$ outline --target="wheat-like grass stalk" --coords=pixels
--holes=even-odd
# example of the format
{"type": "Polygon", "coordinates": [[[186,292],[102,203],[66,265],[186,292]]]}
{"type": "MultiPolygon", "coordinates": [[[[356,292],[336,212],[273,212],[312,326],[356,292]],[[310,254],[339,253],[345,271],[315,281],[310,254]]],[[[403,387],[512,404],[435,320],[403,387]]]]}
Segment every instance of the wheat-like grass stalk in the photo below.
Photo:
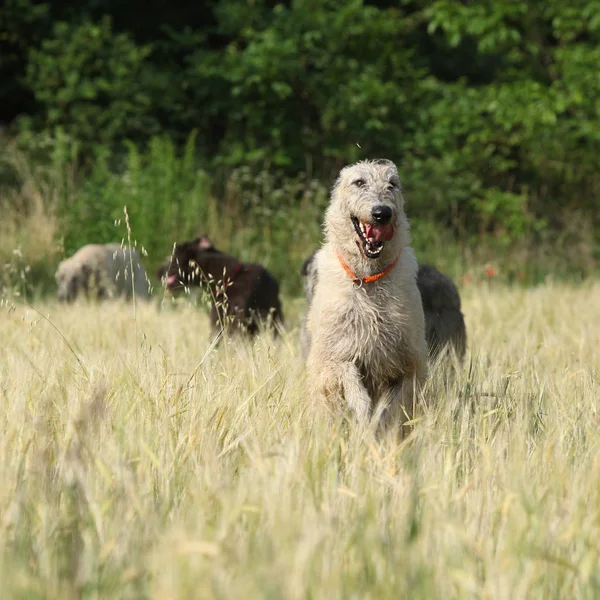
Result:
{"type": "Polygon", "coordinates": [[[35,306],[54,326],[16,304],[0,312],[3,336],[0,351],[0,591],[2,597],[201,598],[223,597],[332,598],[594,598],[600,594],[600,410],[600,333],[600,284],[589,282],[577,287],[549,283],[529,290],[490,285],[462,289],[469,339],[466,361],[455,373],[434,365],[413,430],[403,439],[358,430],[341,412],[333,421],[313,399],[310,382],[305,380],[297,340],[300,304],[288,302],[289,329],[279,341],[265,334],[245,343],[234,337],[210,344],[207,316],[185,302],[170,310],[161,310],[158,303],[137,306],[135,323],[125,302],[80,303],[66,308],[50,302],[35,306]],[[79,376],[78,359],[85,364],[89,378],[79,376]],[[138,330],[146,340],[136,355],[138,330]]]}

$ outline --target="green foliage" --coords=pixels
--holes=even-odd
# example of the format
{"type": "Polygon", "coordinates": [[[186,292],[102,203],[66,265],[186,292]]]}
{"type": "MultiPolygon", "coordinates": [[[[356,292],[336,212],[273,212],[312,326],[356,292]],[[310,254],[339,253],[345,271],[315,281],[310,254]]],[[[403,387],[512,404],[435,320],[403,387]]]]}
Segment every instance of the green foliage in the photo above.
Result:
{"type": "Polygon", "coordinates": [[[20,114],[32,110],[32,93],[22,85],[22,79],[25,73],[26,58],[29,51],[32,47],[37,47],[46,30],[48,19],[49,9],[48,5],[35,3],[30,0],[4,0],[0,7],[0,122],[13,119],[20,114]]]}
{"type": "Polygon", "coordinates": [[[226,124],[220,148],[220,160],[228,164],[253,163],[289,166],[295,171],[313,157],[319,160],[337,159],[354,160],[373,153],[398,156],[398,151],[410,136],[423,93],[422,81],[426,73],[412,64],[413,52],[407,37],[415,25],[397,9],[381,10],[358,1],[331,1],[317,4],[307,0],[270,8],[263,2],[245,7],[236,2],[220,2],[219,9],[224,33],[234,38],[222,53],[202,48],[191,59],[191,76],[197,79],[196,90],[208,90],[205,81],[211,81],[208,91],[223,90],[216,102],[207,95],[201,98],[213,106],[217,116],[226,124]]]}
{"type": "Polygon", "coordinates": [[[328,198],[328,189],[317,181],[301,175],[294,179],[277,177],[267,172],[256,174],[246,167],[234,170],[222,186],[220,200],[210,193],[215,184],[207,171],[198,167],[198,158],[195,151],[195,134],[191,134],[181,153],[169,139],[162,137],[153,138],[144,152],[140,152],[133,143],[128,145],[128,152],[118,173],[110,168],[115,158],[110,151],[99,153],[91,170],[79,184],[76,194],[63,195],[58,209],[66,254],[70,254],[84,244],[127,241],[129,227],[132,243],[143,249],[144,262],[151,276],[158,264],[170,253],[175,242],[191,239],[201,234],[208,234],[218,248],[227,251],[244,260],[261,262],[277,276],[286,290],[300,291],[300,280],[298,274],[302,262],[318,243],[322,214],[328,198]]]}
{"type": "Polygon", "coordinates": [[[600,147],[600,105],[594,100],[600,91],[600,80],[596,66],[600,58],[598,49],[600,2],[579,2],[567,6],[556,1],[534,6],[525,2],[477,3],[467,5],[441,0],[426,8],[429,34],[441,37],[441,44],[451,49],[475,43],[478,56],[494,60],[491,80],[478,73],[479,81],[469,81],[458,77],[444,86],[444,93],[429,109],[434,118],[428,136],[422,137],[428,157],[452,155],[455,159],[452,168],[459,180],[469,171],[478,179],[477,190],[467,205],[474,209],[474,215],[465,218],[468,229],[502,230],[512,239],[532,234],[549,225],[554,230],[562,228],[570,210],[584,207],[594,223],[600,224],[597,214],[599,179],[595,158],[600,147]]]}
{"type": "Polygon", "coordinates": [[[83,144],[84,148],[96,143],[113,145],[117,140],[148,135],[157,130],[157,123],[152,114],[152,99],[144,85],[146,74],[145,61],[150,52],[150,47],[137,47],[127,34],[113,32],[110,17],[105,17],[98,23],[85,22],[75,27],[63,22],[57,22],[53,29],[53,35],[43,41],[39,50],[33,50],[30,55],[26,80],[35,93],[36,100],[44,108],[43,117],[45,126],[51,129],[59,128],[83,144]]]}
{"type": "Polygon", "coordinates": [[[113,157],[109,150],[98,154],[93,167],[73,199],[60,209],[64,223],[66,251],[71,252],[86,243],[106,243],[127,238],[125,210],[128,214],[129,224],[135,239],[157,262],[168,254],[175,240],[195,235],[196,229],[204,223],[208,216],[208,186],[210,182],[206,173],[198,169],[194,149],[195,136],[191,136],[182,156],[178,155],[172,142],[164,138],[152,138],[147,153],[141,154],[134,144],[129,144],[123,167],[119,173],[114,173],[109,166],[113,157]]]}
{"type": "MultiPolygon", "coordinates": [[[[554,0],[534,5],[524,0],[477,2],[406,0],[290,0],[285,2],[226,0],[149,8],[143,0],[95,0],[89,3],[32,3],[28,0],[9,0],[0,9],[0,47],[11,51],[0,62],[0,73],[14,73],[12,85],[0,88],[0,112],[10,98],[35,97],[38,106],[23,106],[21,141],[38,150],[40,133],[61,142],[47,147],[55,164],[62,148],[76,148],[79,159],[93,164],[92,182],[131,171],[135,156],[159,134],[173,141],[175,153],[182,152],[193,129],[194,171],[211,172],[212,196],[224,195],[223,182],[247,171],[245,185],[255,188],[257,174],[268,171],[273,190],[260,198],[275,198],[275,188],[295,188],[302,172],[326,188],[341,165],[361,158],[386,156],[398,163],[414,218],[431,221],[461,236],[492,234],[508,245],[527,238],[539,241],[548,233],[561,232],[574,210],[600,230],[598,154],[600,150],[600,0],[576,0],[568,4],[554,0]],[[26,78],[19,76],[20,63],[26,63],[26,78]]],[[[97,192],[80,214],[114,217],[122,210],[106,192],[97,192]]],[[[229,198],[238,213],[244,211],[249,189],[229,198]]],[[[171,218],[152,200],[157,213],[143,217],[148,224],[171,218]]],[[[168,197],[173,178],[147,185],[168,197]]],[[[286,198],[299,209],[303,194],[293,193],[286,198]]],[[[274,210],[268,218],[277,220],[281,214],[274,210]]]]}

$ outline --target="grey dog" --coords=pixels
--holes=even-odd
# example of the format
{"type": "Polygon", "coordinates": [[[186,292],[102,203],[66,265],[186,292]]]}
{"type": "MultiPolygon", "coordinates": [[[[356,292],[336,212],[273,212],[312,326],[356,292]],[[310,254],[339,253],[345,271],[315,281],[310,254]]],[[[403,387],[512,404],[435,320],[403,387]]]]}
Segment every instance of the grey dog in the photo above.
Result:
{"type": "Polygon", "coordinates": [[[396,166],[388,159],[360,162],[342,169],[333,189],[324,224],[325,242],[313,258],[316,277],[308,282],[312,296],[306,323],[307,332],[310,339],[306,368],[311,387],[319,398],[333,409],[348,408],[363,425],[379,411],[385,420],[410,418],[428,371],[428,351],[425,336],[424,312],[416,280],[418,265],[412,249],[408,220],[404,211],[404,199],[396,166]]]}

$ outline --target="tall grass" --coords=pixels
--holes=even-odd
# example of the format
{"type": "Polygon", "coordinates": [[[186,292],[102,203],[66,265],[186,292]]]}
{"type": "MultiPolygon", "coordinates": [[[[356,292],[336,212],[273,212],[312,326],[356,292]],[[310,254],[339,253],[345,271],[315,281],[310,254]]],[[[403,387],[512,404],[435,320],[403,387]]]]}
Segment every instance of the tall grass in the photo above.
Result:
{"type": "Polygon", "coordinates": [[[126,303],[77,304],[67,309],[49,301],[36,307],[54,326],[23,305],[4,304],[0,313],[3,337],[0,353],[0,592],[2,598],[462,598],[593,598],[600,595],[600,416],[598,402],[600,395],[600,285],[592,282],[575,287],[549,283],[529,290],[477,283],[462,290],[469,337],[469,350],[464,367],[452,381],[440,367],[433,370],[415,429],[406,440],[371,438],[343,421],[329,424],[303,376],[297,341],[298,310],[288,308],[288,334],[275,343],[267,335],[251,343],[232,342],[209,346],[207,317],[185,305],[161,312],[156,304],[138,304],[136,321],[126,303]]]}
{"type": "MultiPolygon", "coordinates": [[[[126,155],[118,160],[100,148],[94,165],[86,170],[76,169],[67,150],[57,151],[50,167],[26,170],[19,168],[29,160],[15,149],[6,151],[0,160],[10,171],[3,177],[11,183],[0,188],[0,206],[9,207],[25,236],[34,230],[30,216],[19,209],[23,202],[11,201],[12,197],[26,197],[28,187],[43,185],[49,190],[41,205],[43,218],[54,227],[48,247],[60,242],[67,256],[86,243],[120,242],[127,237],[124,215],[125,209],[129,216],[134,245],[143,249],[146,266],[151,276],[159,263],[171,252],[174,242],[190,239],[200,234],[208,234],[218,248],[232,253],[243,260],[260,262],[274,273],[287,291],[300,289],[298,272],[303,260],[319,242],[320,223],[328,195],[327,187],[302,175],[284,181],[267,172],[254,174],[244,168],[227,174],[213,174],[202,168],[194,150],[194,135],[180,155],[167,138],[154,138],[144,154],[131,144],[126,155]]],[[[18,244],[18,234],[5,236],[7,246],[18,244]]],[[[0,257],[9,256],[11,251],[0,248],[0,257]]]]}
{"type": "MultiPolygon", "coordinates": [[[[299,272],[302,262],[320,242],[322,220],[332,182],[317,181],[301,173],[292,180],[267,171],[256,173],[248,169],[215,173],[200,161],[195,151],[195,139],[192,134],[182,152],[166,137],[154,137],[143,152],[131,145],[125,155],[117,155],[98,147],[96,161],[82,169],[77,164],[77,153],[69,143],[59,140],[46,141],[38,155],[21,153],[14,142],[0,147],[0,287],[13,293],[40,294],[53,290],[53,274],[59,260],[87,243],[121,242],[128,237],[124,216],[126,209],[130,221],[133,244],[141,250],[146,268],[155,284],[154,269],[172,251],[173,243],[207,233],[217,247],[243,260],[259,262],[273,272],[287,295],[298,295],[301,291],[299,272]]],[[[422,206],[412,201],[410,188],[406,192],[415,248],[421,261],[432,263],[453,277],[471,280],[487,279],[486,270],[506,282],[541,283],[549,274],[577,281],[597,272],[599,253],[598,234],[575,215],[570,215],[561,234],[548,234],[536,240],[483,237],[456,239],[451,232],[430,221],[422,206]]]]}

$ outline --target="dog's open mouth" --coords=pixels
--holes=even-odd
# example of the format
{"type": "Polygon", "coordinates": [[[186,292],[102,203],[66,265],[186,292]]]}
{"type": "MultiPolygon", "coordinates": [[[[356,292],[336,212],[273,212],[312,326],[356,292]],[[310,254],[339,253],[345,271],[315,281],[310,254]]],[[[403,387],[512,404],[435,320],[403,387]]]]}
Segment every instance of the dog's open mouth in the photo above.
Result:
{"type": "Polygon", "coordinates": [[[395,227],[391,224],[380,224],[362,223],[357,217],[352,217],[352,222],[361,242],[365,256],[368,258],[378,258],[381,254],[383,250],[385,242],[390,240],[394,237],[395,227]]]}
{"type": "Polygon", "coordinates": [[[167,288],[172,289],[178,287],[182,285],[180,282],[178,277],[174,274],[169,274],[166,280],[167,288]]]}

